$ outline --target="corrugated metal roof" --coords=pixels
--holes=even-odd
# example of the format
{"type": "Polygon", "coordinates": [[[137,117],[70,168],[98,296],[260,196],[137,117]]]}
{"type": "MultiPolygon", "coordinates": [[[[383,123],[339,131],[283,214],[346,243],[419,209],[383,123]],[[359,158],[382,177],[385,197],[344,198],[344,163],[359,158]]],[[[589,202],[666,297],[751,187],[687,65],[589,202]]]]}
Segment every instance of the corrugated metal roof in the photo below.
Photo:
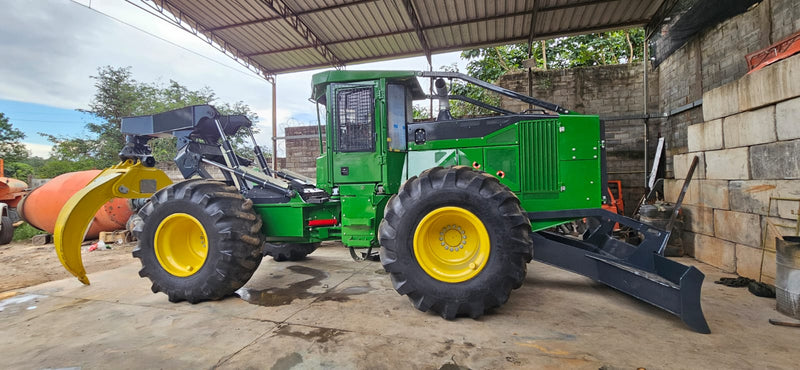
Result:
{"type": "Polygon", "coordinates": [[[209,40],[244,64],[249,64],[267,76],[289,72],[402,57],[434,54],[449,51],[521,42],[644,25],[655,15],[666,0],[501,0],[495,1],[473,0],[141,0],[152,9],[168,16],[163,17],[209,40]]]}

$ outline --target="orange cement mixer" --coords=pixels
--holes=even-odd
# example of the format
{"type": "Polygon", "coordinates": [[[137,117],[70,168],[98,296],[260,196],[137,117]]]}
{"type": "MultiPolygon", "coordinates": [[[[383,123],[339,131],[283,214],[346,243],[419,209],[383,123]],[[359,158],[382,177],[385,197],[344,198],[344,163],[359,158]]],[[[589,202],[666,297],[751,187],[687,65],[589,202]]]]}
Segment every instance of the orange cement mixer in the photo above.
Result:
{"type": "MultiPolygon", "coordinates": [[[[17,206],[20,216],[33,226],[53,234],[59,212],[69,199],[77,192],[84,187],[102,171],[98,170],[89,170],[63,174],[54,178],[40,187],[33,189],[17,206]]],[[[86,234],[85,239],[96,239],[101,231],[111,231],[124,229],[127,221],[133,213],[126,199],[115,198],[104,204],[96,214],[86,234]]]]}
{"type": "Polygon", "coordinates": [[[23,196],[28,186],[24,181],[6,177],[0,177],[0,202],[6,203],[9,207],[14,208],[16,207],[23,196]]]}

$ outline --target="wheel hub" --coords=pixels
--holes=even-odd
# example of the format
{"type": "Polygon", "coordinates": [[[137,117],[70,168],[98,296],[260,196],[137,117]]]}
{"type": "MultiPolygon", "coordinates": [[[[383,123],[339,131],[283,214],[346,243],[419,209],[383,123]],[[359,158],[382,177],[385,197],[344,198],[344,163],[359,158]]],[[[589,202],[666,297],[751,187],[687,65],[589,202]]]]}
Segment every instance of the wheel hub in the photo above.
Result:
{"type": "Polygon", "coordinates": [[[457,225],[448,225],[443,228],[440,232],[440,237],[441,245],[447,250],[451,252],[459,251],[461,249],[466,245],[467,236],[466,235],[461,227],[457,225]]]}
{"type": "Polygon", "coordinates": [[[452,283],[462,282],[470,279],[479,274],[488,260],[490,249],[489,235],[482,221],[470,211],[459,207],[442,207],[428,213],[419,223],[414,234],[413,246],[416,259],[420,266],[428,275],[437,280],[452,283]]]}
{"type": "Polygon", "coordinates": [[[162,268],[172,275],[180,277],[187,277],[192,275],[202,268],[208,254],[208,237],[202,224],[194,217],[185,213],[175,213],[163,219],[157,228],[154,239],[154,248],[156,256],[162,268]]]}

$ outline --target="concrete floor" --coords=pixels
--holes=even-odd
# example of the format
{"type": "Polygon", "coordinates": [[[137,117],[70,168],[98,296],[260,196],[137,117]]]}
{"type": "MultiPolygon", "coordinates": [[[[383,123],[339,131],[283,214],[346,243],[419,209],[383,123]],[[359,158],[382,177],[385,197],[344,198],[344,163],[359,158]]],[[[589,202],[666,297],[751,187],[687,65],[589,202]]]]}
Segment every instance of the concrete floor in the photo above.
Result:
{"type": "Polygon", "coordinates": [[[703,308],[713,334],[703,335],[688,330],[678,318],[592,281],[539,263],[530,263],[526,285],[515,291],[506,305],[479,320],[463,318],[447,322],[434,314],[419,312],[394,291],[379,262],[352,262],[345,247],[324,246],[302,263],[277,263],[267,257],[241,296],[262,305],[253,304],[236,297],[193,305],[169,303],[164,294],[151,294],[149,280],[138,277],[139,262],[91,275],[92,286],[83,286],[75,279],[56,281],[20,290],[20,294],[0,302],[0,367],[13,369],[38,368],[271,368],[470,369],[491,368],[718,368],[796,368],[800,358],[797,346],[800,329],[769,325],[769,317],[792,321],[775,310],[775,300],[755,297],[745,290],[713,284],[722,275],[718,270],[686,258],[680,262],[695,264],[707,275],[703,288],[703,308]]]}

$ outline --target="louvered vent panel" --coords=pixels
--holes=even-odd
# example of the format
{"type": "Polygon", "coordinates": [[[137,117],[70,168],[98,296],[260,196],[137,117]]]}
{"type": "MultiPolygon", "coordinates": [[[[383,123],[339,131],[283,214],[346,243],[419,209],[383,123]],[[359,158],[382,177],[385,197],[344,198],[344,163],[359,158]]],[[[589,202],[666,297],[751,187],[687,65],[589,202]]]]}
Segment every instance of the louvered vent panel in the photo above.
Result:
{"type": "Polygon", "coordinates": [[[520,123],[520,131],[521,161],[523,177],[523,182],[522,186],[523,192],[535,193],[552,192],[558,192],[558,120],[540,120],[520,123]]]}

